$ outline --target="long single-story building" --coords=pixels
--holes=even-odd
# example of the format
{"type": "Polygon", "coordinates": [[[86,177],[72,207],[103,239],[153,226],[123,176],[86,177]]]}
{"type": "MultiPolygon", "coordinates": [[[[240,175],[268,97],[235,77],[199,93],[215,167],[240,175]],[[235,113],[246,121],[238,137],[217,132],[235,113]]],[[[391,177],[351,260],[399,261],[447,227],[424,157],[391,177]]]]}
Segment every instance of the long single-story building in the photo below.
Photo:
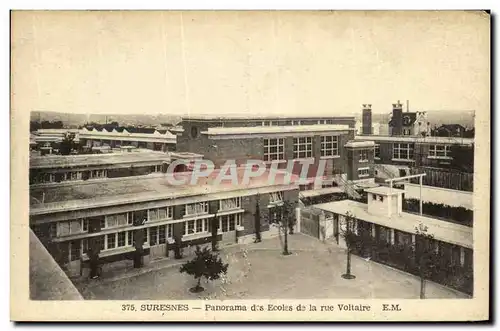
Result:
{"type": "MultiPolygon", "coordinates": [[[[323,213],[316,228],[320,237],[327,238],[333,238],[338,245],[345,248],[346,243],[342,235],[346,228],[346,219],[352,216],[353,222],[352,226],[355,233],[360,234],[363,230],[370,234],[374,241],[381,243],[391,249],[402,251],[414,247],[419,238],[418,232],[425,228],[425,234],[430,236],[430,245],[440,257],[440,272],[444,274],[443,278],[454,286],[466,292],[472,291],[473,261],[473,228],[412,213],[402,212],[403,195],[406,191],[387,187],[381,186],[364,190],[368,195],[368,203],[363,203],[350,200],[345,200],[313,205],[312,208],[323,213]],[[447,272],[448,268],[453,268],[453,273],[447,272]],[[463,279],[467,279],[467,285],[462,284],[463,279]]],[[[301,228],[313,228],[301,219],[301,228]]],[[[406,265],[405,261],[398,260],[399,266],[406,265]]],[[[411,259],[409,255],[405,255],[403,260],[411,259]]]]}
{"type": "Polygon", "coordinates": [[[34,156],[30,157],[30,185],[45,185],[50,184],[82,181],[143,175],[154,173],[166,172],[170,163],[179,160],[185,160],[187,163],[202,159],[202,155],[193,153],[157,152],[145,149],[134,149],[117,151],[105,154],[61,155],[56,155],[34,156]]]}
{"type": "Polygon", "coordinates": [[[259,177],[251,178],[247,184],[241,181],[245,169],[237,168],[238,184],[225,181],[215,182],[221,170],[215,170],[209,177],[195,178],[193,173],[161,173],[154,175],[107,179],[74,183],[70,185],[31,188],[30,225],[55,259],[71,276],[85,271],[89,261],[88,250],[98,251],[100,263],[107,263],[132,258],[135,251],[142,251],[145,263],[158,257],[172,257],[175,248],[209,242],[211,237],[211,222],[216,218],[218,226],[217,239],[223,244],[253,240],[255,229],[255,209],[258,202],[262,214],[260,227],[263,238],[270,231],[271,225],[276,218],[276,204],[288,200],[294,207],[298,202],[298,185],[284,181],[286,174],[282,172],[277,173],[273,184],[269,180],[269,170],[259,177]],[[189,181],[181,185],[173,185],[173,181],[189,181]]]}

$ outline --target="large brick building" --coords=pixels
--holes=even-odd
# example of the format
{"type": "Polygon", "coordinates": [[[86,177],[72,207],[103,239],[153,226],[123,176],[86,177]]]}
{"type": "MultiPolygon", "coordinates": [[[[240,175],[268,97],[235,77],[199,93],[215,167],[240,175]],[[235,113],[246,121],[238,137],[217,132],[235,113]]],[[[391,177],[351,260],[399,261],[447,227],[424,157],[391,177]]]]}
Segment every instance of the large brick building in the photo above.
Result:
{"type": "Polygon", "coordinates": [[[301,189],[318,189],[326,185],[338,185],[341,180],[356,181],[370,181],[372,172],[369,168],[373,162],[373,145],[368,144],[353,146],[347,144],[354,139],[355,131],[355,117],[288,118],[221,118],[187,117],[182,119],[181,125],[184,129],[177,134],[177,149],[203,154],[205,158],[213,162],[216,167],[220,167],[228,160],[234,160],[238,164],[243,165],[249,160],[259,160],[268,164],[277,163],[279,168],[286,168],[298,176],[302,171],[305,162],[309,163],[307,176],[311,181],[301,189]],[[360,162],[365,164],[360,168],[368,168],[363,170],[361,175],[358,174],[358,163],[361,155],[364,159],[360,162]],[[323,170],[320,166],[320,159],[326,162],[323,170]],[[323,178],[322,182],[314,180],[319,177],[323,178]],[[294,161],[293,167],[286,161],[294,161]]]}

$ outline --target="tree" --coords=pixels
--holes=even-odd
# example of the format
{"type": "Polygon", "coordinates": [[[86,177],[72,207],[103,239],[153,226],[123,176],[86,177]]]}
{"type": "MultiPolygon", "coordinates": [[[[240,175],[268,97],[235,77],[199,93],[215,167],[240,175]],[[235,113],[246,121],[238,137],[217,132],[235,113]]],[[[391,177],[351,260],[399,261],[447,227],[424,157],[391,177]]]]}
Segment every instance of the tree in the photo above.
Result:
{"type": "Polygon", "coordinates": [[[280,237],[283,230],[284,239],[283,248],[283,255],[289,255],[291,254],[288,249],[288,237],[289,229],[294,227],[295,221],[295,212],[296,204],[286,200],[279,202],[275,204],[276,221],[278,221],[280,237]]]}
{"type": "Polygon", "coordinates": [[[63,155],[69,155],[71,152],[76,146],[75,142],[74,144],[75,134],[71,133],[68,134],[67,133],[60,144],[60,153],[63,155]]]}
{"type": "Polygon", "coordinates": [[[254,242],[257,243],[261,242],[261,222],[260,205],[259,201],[261,196],[257,195],[256,200],[255,212],[254,217],[255,238],[254,242]]]}
{"type": "Polygon", "coordinates": [[[224,264],[218,254],[211,251],[206,247],[202,249],[197,245],[195,252],[195,257],[191,260],[186,262],[181,266],[180,271],[182,273],[186,273],[193,276],[197,282],[196,286],[190,288],[190,292],[197,293],[201,292],[205,289],[200,284],[202,276],[209,280],[214,280],[219,279],[221,275],[227,273],[228,264],[224,264]]]}
{"type": "Polygon", "coordinates": [[[345,227],[341,231],[341,237],[345,240],[346,246],[347,259],[346,266],[346,273],[342,275],[342,278],[347,279],[353,279],[356,277],[351,274],[351,256],[352,252],[356,245],[357,241],[357,236],[355,232],[354,227],[355,218],[349,211],[345,217],[345,227]]]}
{"type": "Polygon", "coordinates": [[[211,220],[211,243],[212,251],[216,252],[217,250],[218,252],[218,239],[217,241],[218,233],[218,217],[216,212],[215,215],[211,220]]]}
{"type": "Polygon", "coordinates": [[[435,267],[436,259],[436,255],[434,245],[434,239],[433,235],[427,233],[428,226],[421,224],[417,227],[415,227],[415,237],[414,248],[415,256],[417,263],[418,272],[420,279],[420,299],[425,299],[425,279],[431,276],[435,267]]]}

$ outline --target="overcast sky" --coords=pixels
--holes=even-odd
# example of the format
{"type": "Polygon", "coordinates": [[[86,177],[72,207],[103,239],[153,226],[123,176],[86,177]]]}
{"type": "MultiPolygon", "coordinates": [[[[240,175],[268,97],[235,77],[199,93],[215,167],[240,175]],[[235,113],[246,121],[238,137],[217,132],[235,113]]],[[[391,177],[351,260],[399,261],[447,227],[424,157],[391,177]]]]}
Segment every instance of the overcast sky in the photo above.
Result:
{"type": "Polygon", "coordinates": [[[442,12],[385,12],[208,12],[17,12],[12,15],[12,75],[13,108],[20,111],[53,111],[77,113],[170,114],[245,114],[330,115],[359,112],[363,103],[371,103],[375,113],[389,113],[393,102],[410,100],[410,110],[469,110],[484,111],[489,109],[489,17],[476,13],[442,12]]]}

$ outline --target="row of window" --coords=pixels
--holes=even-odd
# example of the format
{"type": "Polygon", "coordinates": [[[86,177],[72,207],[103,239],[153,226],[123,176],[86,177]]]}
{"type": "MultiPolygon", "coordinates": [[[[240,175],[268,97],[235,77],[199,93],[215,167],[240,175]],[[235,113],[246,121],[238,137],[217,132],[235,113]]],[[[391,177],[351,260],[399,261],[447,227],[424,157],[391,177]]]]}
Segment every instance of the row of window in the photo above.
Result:
{"type": "MultiPolygon", "coordinates": [[[[272,139],[264,139],[264,161],[285,160],[285,138],[274,138],[272,139]]],[[[293,155],[294,159],[309,158],[313,156],[312,137],[299,137],[297,138],[293,138],[293,155]]],[[[321,156],[339,156],[338,140],[338,136],[321,136],[321,156]]]]}
{"type": "MultiPolygon", "coordinates": [[[[393,158],[398,159],[413,160],[414,156],[414,145],[410,143],[393,143],[393,158]]],[[[439,157],[448,158],[452,156],[451,151],[451,145],[431,145],[429,149],[428,157],[439,157]]],[[[375,155],[374,153],[375,158],[380,158],[380,146],[376,144],[375,149],[375,155]]]]}
{"type": "MultiPolygon", "coordinates": [[[[302,121],[300,120],[270,120],[266,121],[262,121],[262,126],[278,126],[297,125],[302,125],[302,121]]],[[[325,120],[317,120],[317,124],[333,124],[333,120],[323,119],[325,120]]]]}
{"type": "MultiPolygon", "coordinates": [[[[104,235],[96,238],[101,251],[110,250],[125,247],[130,247],[134,245],[134,238],[133,234],[135,230],[130,230],[104,235]]],[[[153,246],[165,244],[168,239],[173,239],[173,223],[164,225],[149,227],[143,229],[144,233],[144,243],[153,246]]],[[[211,233],[210,219],[199,219],[185,222],[182,234],[187,235],[202,233],[211,233]]],[[[218,230],[223,232],[234,231],[237,226],[241,226],[242,220],[242,214],[233,214],[218,217],[218,230]]],[[[78,245],[76,240],[69,243],[70,247],[69,252],[70,256],[70,260],[75,260],[80,258],[81,253],[87,253],[89,246],[89,239],[82,239],[78,245]]]]}

